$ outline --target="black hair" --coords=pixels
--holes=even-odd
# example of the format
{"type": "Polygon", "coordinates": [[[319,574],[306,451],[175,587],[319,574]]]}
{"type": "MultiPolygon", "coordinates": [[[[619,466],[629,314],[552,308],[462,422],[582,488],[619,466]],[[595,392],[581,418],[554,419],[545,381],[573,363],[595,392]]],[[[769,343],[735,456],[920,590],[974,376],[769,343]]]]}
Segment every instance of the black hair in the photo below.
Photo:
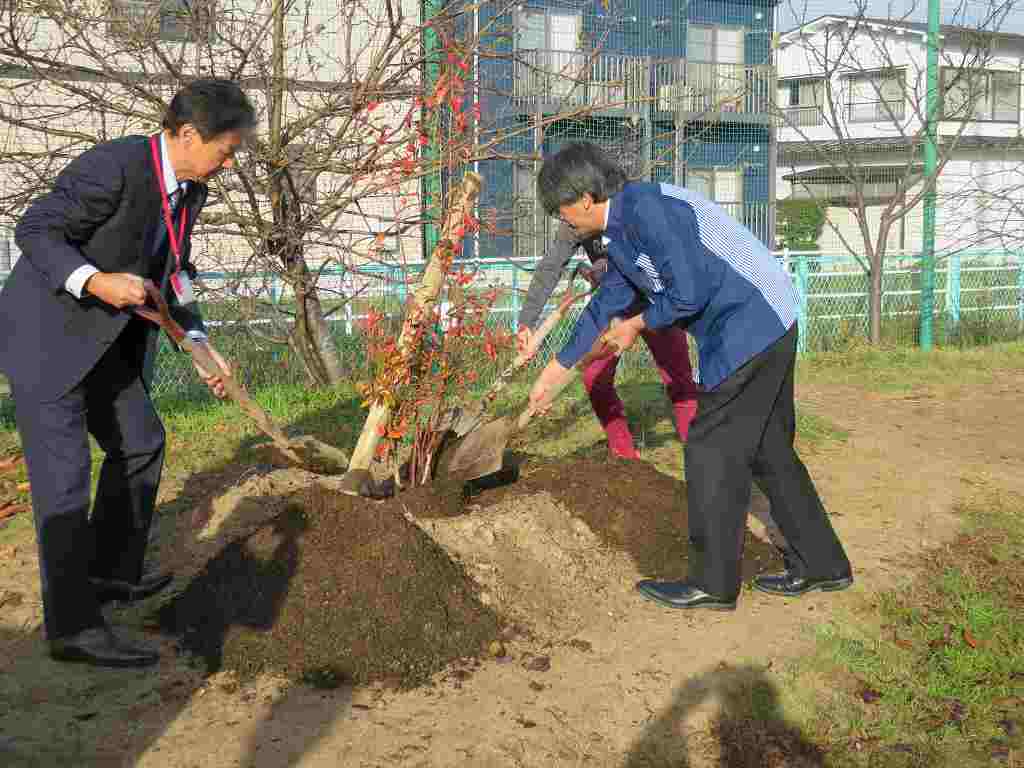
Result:
{"type": "Polygon", "coordinates": [[[595,202],[604,202],[622,189],[628,179],[623,169],[596,145],[588,142],[572,142],[561,147],[557,153],[545,160],[537,180],[539,199],[548,215],[557,216],[561,206],[574,204],[589,193],[595,202]]]}
{"type": "Polygon", "coordinates": [[[255,126],[255,111],[248,97],[234,81],[221,79],[196,79],[185,86],[173,97],[161,124],[175,135],[184,124],[191,123],[205,142],[215,137],[230,131],[245,131],[255,126]]]}

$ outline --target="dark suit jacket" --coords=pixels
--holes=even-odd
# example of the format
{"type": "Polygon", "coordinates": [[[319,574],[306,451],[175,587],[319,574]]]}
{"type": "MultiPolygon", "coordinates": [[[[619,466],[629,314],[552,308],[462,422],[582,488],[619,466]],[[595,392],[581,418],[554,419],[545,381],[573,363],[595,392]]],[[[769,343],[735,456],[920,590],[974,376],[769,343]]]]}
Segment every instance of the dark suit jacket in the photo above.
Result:
{"type": "MultiPolygon", "coordinates": [[[[179,306],[168,283],[174,260],[167,243],[161,200],[147,136],[131,136],[102,143],[82,153],[59,174],[52,191],[36,199],[18,222],[14,238],[22,254],[0,293],[0,366],[10,379],[13,391],[30,392],[42,402],[59,398],[79,383],[126,327],[133,316],[130,310],[118,310],[87,294],[79,300],[65,290],[65,282],[75,269],[87,263],[104,272],[127,272],[153,279],[162,289],[178,322],[187,330],[204,329],[197,305],[179,306]]],[[[194,274],[189,257],[191,231],[209,192],[205,185],[191,183],[183,204],[188,207],[189,219],[182,249],[183,265],[194,274]]],[[[147,353],[152,359],[159,331],[149,322],[147,333],[139,335],[137,362],[142,370],[147,353]]]]}

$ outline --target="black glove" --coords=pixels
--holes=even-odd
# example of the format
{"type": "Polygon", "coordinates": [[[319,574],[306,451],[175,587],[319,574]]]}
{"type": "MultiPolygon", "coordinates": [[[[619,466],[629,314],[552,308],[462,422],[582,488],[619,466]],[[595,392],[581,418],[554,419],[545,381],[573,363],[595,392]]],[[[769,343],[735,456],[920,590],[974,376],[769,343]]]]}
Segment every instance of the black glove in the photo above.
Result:
{"type": "Polygon", "coordinates": [[[608,260],[605,258],[596,260],[590,267],[581,267],[580,273],[590,284],[592,288],[597,288],[608,268],[608,260]]]}

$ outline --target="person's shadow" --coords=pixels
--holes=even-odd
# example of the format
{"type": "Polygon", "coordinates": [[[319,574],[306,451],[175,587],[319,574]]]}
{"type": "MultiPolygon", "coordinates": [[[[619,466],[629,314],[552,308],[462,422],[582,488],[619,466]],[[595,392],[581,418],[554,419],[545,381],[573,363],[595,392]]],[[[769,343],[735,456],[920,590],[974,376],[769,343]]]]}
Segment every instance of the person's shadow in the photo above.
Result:
{"type": "Polygon", "coordinates": [[[823,750],[808,740],[799,728],[786,720],[781,708],[777,687],[761,667],[746,665],[733,667],[723,666],[690,679],[676,690],[672,703],[660,718],[648,726],[627,755],[623,768],[687,768],[694,764],[717,764],[723,768],[818,768],[825,765],[823,750]],[[688,721],[700,715],[705,708],[711,709],[708,727],[688,733],[688,721]]]}
{"type": "MultiPolygon", "coordinates": [[[[304,528],[303,518],[286,508],[250,535],[231,542],[210,559],[185,589],[154,609],[160,598],[129,606],[114,603],[104,611],[121,632],[137,637],[149,634],[148,642],[156,641],[163,655],[159,667],[146,669],[96,669],[85,665],[58,663],[48,657],[46,636],[36,621],[34,630],[0,627],[0,764],[6,768],[56,768],[64,766],[131,766],[159,740],[221,668],[226,641],[234,630],[267,631],[276,622],[298,565],[298,539],[304,528]],[[190,655],[176,659],[185,650],[190,655]]],[[[243,498],[238,505],[242,514],[257,505],[267,506],[270,498],[243,498]]],[[[344,708],[344,699],[337,699],[335,709],[344,708]]],[[[315,741],[316,733],[310,733],[306,741],[315,741]]]]}
{"type": "MultiPolygon", "coordinates": [[[[136,604],[111,604],[104,613],[130,636],[150,635],[146,639],[159,645],[162,659],[158,667],[146,669],[97,669],[86,665],[58,663],[48,657],[46,640],[32,596],[19,592],[20,607],[10,608],[10,591],[0,590],[0,766],[5,768],[124,767],[136,765],[143,756],[162,747],[160,741],[211,683],[211,675],[220,670],[226,642],[238,629],[264,631],[275,624],[294,579],[305,521],[287,510],[293,492],[250,495],[238,494],[211,528],[204,525],[217,506],[213,501],[248,478],[268,475],[272,469],[255,445],[257,438],[244,440],[223,464],[189,475],[179,496],[159,505],[147,559],[152,567],[174,569],[181,592],[172,590],[136,604]]],[[[274,708],[278,729],[287,733],[290,753],[299,755],[319,738],[322,726],[349,711],[349,690],[342,687],[327,697],[289,695],[274,708]],[[313,698],[315,705],[298,710],[292,700],[313,698]]],[[[347,448],[352,447],[331,432],[339,417],[359,405],[345,400],[290,427],[347,448]]],[[[278,743],[278,731],[266,736],[260,731],[241,742],[243,764],[248,765],[260,754],[261,764],[282,764],[266,745],[278,743]]]]}

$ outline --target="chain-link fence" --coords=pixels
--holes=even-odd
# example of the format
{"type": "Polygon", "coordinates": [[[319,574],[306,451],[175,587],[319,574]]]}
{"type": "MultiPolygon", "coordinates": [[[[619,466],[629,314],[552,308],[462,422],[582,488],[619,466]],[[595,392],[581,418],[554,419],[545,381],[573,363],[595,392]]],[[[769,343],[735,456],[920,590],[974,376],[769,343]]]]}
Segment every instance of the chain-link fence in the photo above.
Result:
{"type": "MultiPolygon", "coordinates": [[[[291,296],[271,277],[203,272],[197,282],[213,344],[234,364],[252,389],[305,381],[301,363],[283,340],[290,325],[291,296]]],[[[939,257],[936,272],[936,341],[944,345],[975,345],[1021,337],[1024,332],[1024,251],[984,251],[939,257]]],[[[867,338],[870,279],[858,260],[843,254],[781,251],[776,254],[793,279],[798,294],[802,352],[838,351],[867,338]]],[[[327,302],[327,319],[345,368],[355,380],[367,376],[366,352],[361,324],[371,311],[382,313],[398,332],[408,295],[418,281],[423,264],[367,268],[358,272],[324,269],[318,278],[329,296],[347,296],[349,300],[327,302]]],[[[917,343],[921,270],[919,255],[896,251],[888,257],[882,283],[882,336],[885,343],[912,345],[917,343]]],[[[469,290],[497,288],[500,292],[489,322],[513,331],[537,261],[527,258],[467,263],[464,268],[475,276],[469,290]]],[[[158,396],[200,400],[209,396],[192,371],[189,359],[163,340],[157,363],[153,392],[158,396]]],[[[532,365],[537,368],[568,340],[582,306],[582,301],[552,333],[532,365]]],[[[647,366],[649,355],[644,345],[637,345],[622,359],[621,368],[634,369],[647,366]]],[[[499,371],[497,362],[477,371],[484,385],[499,371]]],[[[547,312],[569,286],[565,278],[558,286],[547,312]]]]}
{"type": "MultiPolygon", "coordinates": [[[[1024,328],[1024,251],[980,250],[941,255],[936,258],[934,326],[937,344],[951,346],[977,345],[1020,337],[1024,328]]],[[[836,351],[867,337],[869,331],[870,277],[862,262],[845,254],[782,251],[778,255],[792,274],[799,299],[802,352],[836,351]]],[[[917,345],[920,322],[921,259],[917,253],[898,251],[888,254],[882,277],[881,306],[881,331],[883,344],[917,345]]]]}

